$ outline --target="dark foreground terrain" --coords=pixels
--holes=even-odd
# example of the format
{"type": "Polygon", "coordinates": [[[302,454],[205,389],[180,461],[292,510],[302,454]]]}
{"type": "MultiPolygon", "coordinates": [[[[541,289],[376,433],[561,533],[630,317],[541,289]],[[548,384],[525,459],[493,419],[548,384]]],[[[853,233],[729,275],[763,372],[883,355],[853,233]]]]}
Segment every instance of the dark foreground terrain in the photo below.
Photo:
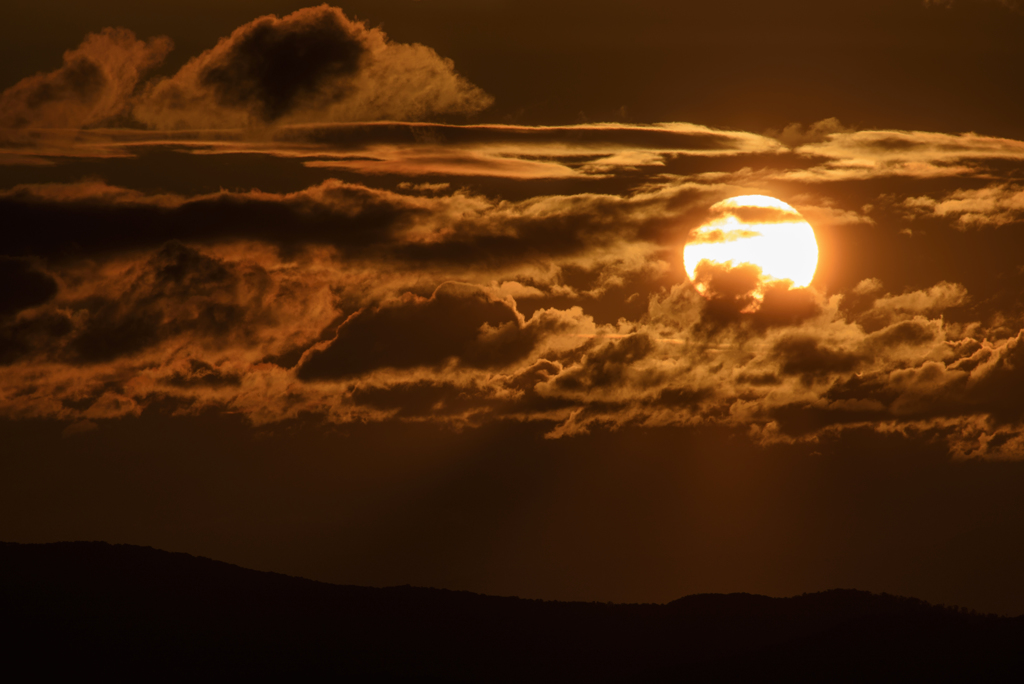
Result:
{"type": "Polygon", "coordinates": [[[100,543],[0,544],[0,619],[5,637],[0,643],[4,672],[31,673],[29,679],[99,673],[107,678],[145,681],[208,677],[275,679],[316,676],[355,682],[425,681],[432,682],[890,681],[997,680],[1024,667],[1024,619],[977,615],[896,597],[842,589],[781,600],[748,594],[688,596],[663,606],[548,602],[409,587],[379,589],[326,584],[148,548],[100,543]]]}

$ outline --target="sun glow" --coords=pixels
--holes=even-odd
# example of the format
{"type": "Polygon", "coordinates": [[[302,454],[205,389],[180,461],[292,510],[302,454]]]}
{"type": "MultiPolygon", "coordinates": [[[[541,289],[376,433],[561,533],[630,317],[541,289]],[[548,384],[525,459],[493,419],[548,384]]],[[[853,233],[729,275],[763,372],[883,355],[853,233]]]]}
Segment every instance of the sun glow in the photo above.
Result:
{"type": "Polygon", "coordinates": [[[813,229],[793,207],[777,199],[761,195],[749,195],[726,199],[712,206],[709,220],[691,232],[683,254],[686,272],[698,291],[708,297],[711,293],[711,281],[715,273],[724,273],[743,266],[754,267],[759,270],[758,283],[751,294],[755,302],[761,302],[767,286],[789,280],[790,287],[806,287],[811,283],[817,267],[818,248],[813,229]]]}

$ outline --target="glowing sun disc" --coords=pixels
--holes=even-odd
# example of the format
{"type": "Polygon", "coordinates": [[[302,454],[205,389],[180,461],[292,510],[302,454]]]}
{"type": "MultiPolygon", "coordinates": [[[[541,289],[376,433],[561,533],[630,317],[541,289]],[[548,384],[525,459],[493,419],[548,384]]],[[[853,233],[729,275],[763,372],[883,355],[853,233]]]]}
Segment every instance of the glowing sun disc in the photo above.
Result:
{"type": "Polygon", "coordinates": [[[711,207],[709,220],[692,231],[683,252],[685,271],[699,292],[708,295],[707,285],[698,275],[698,268],[702,265],[730,269],[750,264],[760,269],[760,282],[753,296],[760,301],[767,286],[775,282],[790,281],[792,287],[807,287],[812,281],[818,263],[818,248],[813,229],[793,207],[777,199],[761,195],[748,195],[722,200],[711,207]]]}

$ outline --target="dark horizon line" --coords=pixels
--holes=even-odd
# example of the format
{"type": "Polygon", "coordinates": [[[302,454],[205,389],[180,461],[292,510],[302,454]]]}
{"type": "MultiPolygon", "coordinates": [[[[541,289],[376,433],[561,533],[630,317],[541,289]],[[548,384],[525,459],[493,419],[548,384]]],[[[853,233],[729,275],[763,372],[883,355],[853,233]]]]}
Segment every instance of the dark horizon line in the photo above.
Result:
{"type": "Polygon", "coordinates": [[[1011,619],[1024,619],[1024,613],[1016,615],[987,612],[956,604],[933,603],[917,597],[850,587],[837,587],[782,596],[741,591],[731,592],[699,592],[685,595],[663,602],[624,602],[618,601],[549,599],[507,594],[489,594],[470,590],[409,584],[379,585],[353,584],[319,580],[272,570],[262,570],[184,551],[173,551],[148,545],[112,542],[101,540],[67,540],[47,542],[14,542],[0,539],[0,553],[5,546],[35,547],[90,546],[149,551],[218,564],[250,572],[333,587],[384,590],[394,589],[432,591],[499,599],[511,599],[549,604],[628,606],[669,606],[689,599],[709,597],[746,597],[776,601],[784,601],[835,594],[856,594],[866,596],[915,602],[926,608],[944,610],[986,618],[1011,619]]]}

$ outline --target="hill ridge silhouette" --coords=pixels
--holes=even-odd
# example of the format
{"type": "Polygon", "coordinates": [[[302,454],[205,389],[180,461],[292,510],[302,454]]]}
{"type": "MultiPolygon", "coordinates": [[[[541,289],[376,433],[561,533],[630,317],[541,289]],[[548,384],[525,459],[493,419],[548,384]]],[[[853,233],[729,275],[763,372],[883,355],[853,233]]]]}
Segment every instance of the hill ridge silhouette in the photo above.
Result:
{"type": "Polygon", "coordinates": [[[198,674],[263,678],[291,676],[332,676],[359,682],[607,682],[732,681],[751,678],[765,681],[891,681],[912,678],[993,677],[1020,663],[1017,654],[1024,632],[1024,617],[1008,618],[930,604],[916,599],[842,588],[781,599],[747,593],[690,595],[665,604],[620,604],[558,601],[482,595],[466,591],[403,586],[381,588],[339,585],[246,568],[206,558],[138,546],[88,542],[25,544],[0,542],[0,614],[13,636],[0,647],[6,667],[25,666],[40,674],[76,674],[94,670],[116,678],[169,680],[198,674]]]}

